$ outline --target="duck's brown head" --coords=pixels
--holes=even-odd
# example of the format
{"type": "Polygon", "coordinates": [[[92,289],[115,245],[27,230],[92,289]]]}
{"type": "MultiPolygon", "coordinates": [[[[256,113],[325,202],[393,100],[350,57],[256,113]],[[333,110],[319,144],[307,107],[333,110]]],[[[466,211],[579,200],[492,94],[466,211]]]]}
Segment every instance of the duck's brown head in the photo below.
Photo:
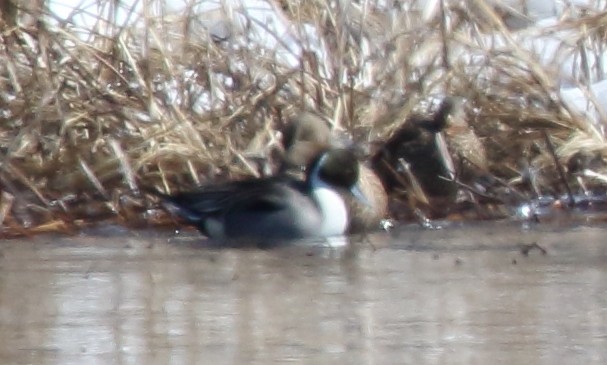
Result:
{"type": "Polygon", "coordinates": [[[293,118],[283,131],[283,143],[285,151],[284,160],[287,167],[300,166],[307,166],[323,151],[331,146],[331,131],[326,121],[320,116],[311,112],[302,112],[293,118]]]}

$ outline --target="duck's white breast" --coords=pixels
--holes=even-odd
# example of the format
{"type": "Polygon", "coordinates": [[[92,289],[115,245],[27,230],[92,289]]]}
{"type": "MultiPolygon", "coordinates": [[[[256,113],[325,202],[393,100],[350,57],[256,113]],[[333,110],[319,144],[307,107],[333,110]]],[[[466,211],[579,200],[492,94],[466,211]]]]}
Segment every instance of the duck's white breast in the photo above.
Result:
{"type": "Polygon", "coordinates": [[[340,235],[344,234],[348,225],[348,214],[346,205],[342,197],[337,191],[326,184],[322,183],[316,183],[312,190],[312,195],[317,203],[322,216],[322,221],[319,235],[324,237],[340,235]]]}

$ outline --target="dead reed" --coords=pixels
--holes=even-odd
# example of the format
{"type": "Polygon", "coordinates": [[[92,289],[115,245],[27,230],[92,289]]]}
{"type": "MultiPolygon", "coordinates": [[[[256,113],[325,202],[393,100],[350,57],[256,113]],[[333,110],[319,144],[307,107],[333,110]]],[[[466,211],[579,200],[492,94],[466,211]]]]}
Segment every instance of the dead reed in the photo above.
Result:
{"type": "MultiPolygon", "coordinates": [[[[526,184],[530,170],[539,192],[563,192],[557,166],[544,136],[547,132],[559,163],[566,167],[571,158],[583,152],[601,163],[606,151],[602,125],[572,110],[560,97],[562,75],[557,61],[549,68],[515,38],[524,30],[507,26],[510,15],[482,0],[437,2],[437,9],[419,9],[414,5],[386,8],[369,2],[279,1],[271,3],[285,23],[293,25],[290,39],[275,33],[277,52],[272,52],[250,38],[252,31],[266,26],[250,15],[248,27],[235,27],[225,9],[201,14],[195,3],[176,13],[156,11],[161,2],[147,1],[145,9],[125,9],[119,1],[97,0],[98,22],[83,30],[75,19],[84,12],[95,14],[92,7],[75,11],[68,19],[54,17],[47,3],[33,5],[24,1],[1,1],[0,74],[0,236],[11,236],[43,232],[76,230],[82,225],[108,219],[131,225],[160,224],[167,219],[156,215],[142,190],[152,188],[171,192],[206,182],[260,174],[280,159],[280,130],[290,115],[302,109],[312,109],[330,118],[335,128],[349,132],[358,143],[373,145],[387,139],[396,128],[415,113],[427,114],[436,108],[431,101],[449,95],[464,98],[467,123],[486,149],[488,173],[522,196],[532,197],[532,188],[526,184]],[[315,29],[320,45],[314,47],[302,25],[315,29]],[[136,21],[126,22],[115,14],[126,14],[136,21]]],[[[563,16],[550,32],[568,32],[561,54],[580,55],[582,69],[569,81],[584,89],[603,72],[593,59],[600,59],[606,45],[604,13],[588,9],[563,16]]],[[[599,189],[605,182],[589,177],[585,181],[586,189],[599,189]]],[[[604,163],[592,165],[593,173],[605,174],[604,163]]],[[[578,186],[577,175],[567,169],[569,183],[578,186]]],[[[232,8],[240,19],[248,17],[240,7],[232,8]]]]}

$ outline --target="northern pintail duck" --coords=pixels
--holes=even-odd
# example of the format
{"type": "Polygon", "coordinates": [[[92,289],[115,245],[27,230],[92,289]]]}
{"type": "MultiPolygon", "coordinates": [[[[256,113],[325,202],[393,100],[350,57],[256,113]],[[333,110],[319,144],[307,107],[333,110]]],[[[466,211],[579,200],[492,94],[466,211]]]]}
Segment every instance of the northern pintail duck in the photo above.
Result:
{"type": "Polygon", "coordinates": [[[357,187],[359,167],[353,151],[346,149],[331,149],[322,153],[310,164],[305,181],[286,176],[281,176],[230,182],[202,187],[194,191],[162,196],[164,206],[174,214],[182,218],[188,223],[196,226],[203,234],[216,239],[261,244],[273,244],[273,241],[338,236],[346,232],[349,216],[346,204],[340,191],[346,191],[360,199],[365,199],[357,187]]]}
{"type": "MultiPolygon", "coordinates": [[[[283,169],[308,165],[311,159],[321,150],[333,146],[341,146],[352,143],[348,141],[339,141],[333,137],[330,127],[321,116],[311,112],[301,112],[290,120],[283,132],[283,142],[285,150],[285,155],[283,169]]],[[[348,233],[358,233],[378,229],[387,216],[388,206],[388,198],[382,182],[372,169],[365,164],[358,162],[360,173],[359,172],[358,184],[367,201],[362,203],[359,199],[352,199],[351,195],[345,197],[350,214],[350,220],[348,228],[348,233]]]]}

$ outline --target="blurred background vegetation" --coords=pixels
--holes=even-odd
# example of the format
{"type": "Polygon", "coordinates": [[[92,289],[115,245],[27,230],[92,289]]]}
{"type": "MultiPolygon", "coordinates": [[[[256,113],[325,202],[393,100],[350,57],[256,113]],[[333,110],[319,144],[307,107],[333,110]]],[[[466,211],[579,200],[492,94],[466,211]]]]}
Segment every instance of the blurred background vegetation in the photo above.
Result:
{"type": "Polygon", "coordinates": [[[142,186],[172,192],[210,181],[258,175],[275,166],[281,156],[281,128],[301,110],[311,110],[326,117],[334,127],[373,152],[413,115],[433,115],[443,98],[455,96],[463,100],[464,123],[447,134],[452,154],[483,153],[483,170],[525,199],[545,194],[558,196],[568,188],[584,194],[602,194],[605,177],[604,105],[607,105],[604,54],[607,43],[607,14],[599,1],[554,2],[550,1],[353,1],[287,0],[127,1],[35,1],[1,0],[0,5],[0,220],[3,236],[78,229],[81,225],[109,219],[133,226],[162,223],[141,191],[142,186]],[[470,153],[456,136],[472,134],[477,145],[470,153]]]}

